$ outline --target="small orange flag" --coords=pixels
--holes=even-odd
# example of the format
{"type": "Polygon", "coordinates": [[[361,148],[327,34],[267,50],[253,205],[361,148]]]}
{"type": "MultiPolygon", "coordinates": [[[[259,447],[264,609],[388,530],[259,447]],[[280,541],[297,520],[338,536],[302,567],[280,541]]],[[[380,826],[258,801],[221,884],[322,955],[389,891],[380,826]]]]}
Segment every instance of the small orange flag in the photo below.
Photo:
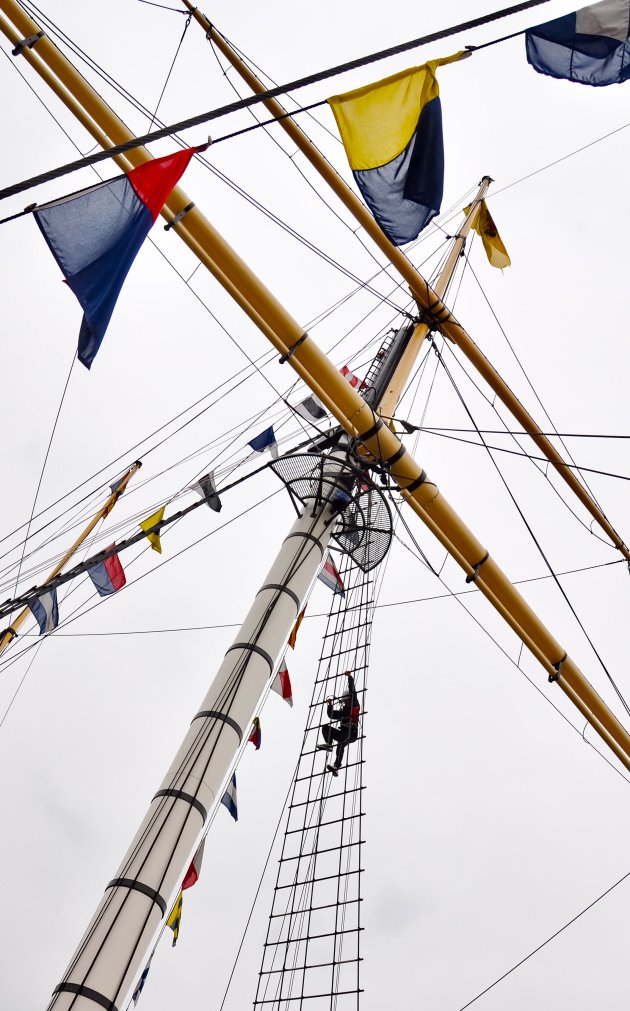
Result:
{"type": "Polygon", "coordinates": [[[306,605],[299,614],[297,618],[288,640],[288,645],[294,650],[298,632],[306,611],[306,605]]]}

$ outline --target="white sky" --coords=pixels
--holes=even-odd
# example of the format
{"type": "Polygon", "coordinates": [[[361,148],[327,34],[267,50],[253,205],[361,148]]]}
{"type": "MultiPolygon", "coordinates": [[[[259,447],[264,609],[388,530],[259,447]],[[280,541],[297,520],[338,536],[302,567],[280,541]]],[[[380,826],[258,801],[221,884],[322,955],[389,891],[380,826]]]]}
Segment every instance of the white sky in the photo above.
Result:
{"type": "MultiPolygon", "coordinates": [[[[581,740],[582,721],[528,655],[521,662],[527,674],[579,730],[575,733],[452,598],[381,609],[374,626],[366,757],[363,1006],[456,1011],[630,869],[628,783],[581,740]]],[[[174,555],[277,488],[268,474],[225,496],[221,517],[202,509],[164,538],[164,555],[124,556],[130,587],[12,663],[0,667],[0,715],[22,685],[0,732],[3,809],[0,1004],[15,1011],[45,1006],[233,636],[235,628],[122,636],[113,633],[239,623],[293,515],[284,494],[170,562],[174,555]]],[[[489,267],[479,246],[472,247],[471,264],[558,431],[628,434],[627,132],[622,132],[500,194],[489,202],[514,264],[503,276],[489,267]]],[[[129,448],[248,363],[268,350],[264,340],[201,267],[190,284],[233,337],[232,343],[153,246],[146,244],[132,270],[92,372],[74,367],[43,481],[37,511],[105,467],[84,489],[94,493],[137,457],[129,448]]],[[[290,667],[297,704],[292,711],[273,696],[263,710],[263,751],[249,751],[239,769],[239,823],[220,811],[207,842],[202,880],[186,897],[179,945],[160,944],[140,1006],[147,1011],[210,1007],[218,1009],[299,746],[324,618],[305,621],[290,667]]],[[[444,208],[456,205],[486,172],[502,187],[627,123],[628,88],[588,89],[538,76],[527,66],[520,37],[440,72],[447,163],[444,208]]],[[[9,532],[27,519],[79,329],[80,311],[31,219],[0,227],[3,287],[4,479],[0,529],[9,532]]],[[[276,81],[286,81],[487,12],[488,3],[299,5],[218,3],[207,15],[276,81]]],[[[481,1010],[625,1008],[628,882],[476,1004],[481,1010]]],[[[195,162],[183,188],[303,324],[353,289],[350,281],[272,224],[195,162]]],[[[72,0],[49,0],[45,12],[84,50],[148,107],[155,107],[185,19],[130,0],[95,6],[72,0]]],[[[414,455],[512,579],[542,576],[546,568],[483,450],[424,434],[414,455]]],[[[302,180],[289,161],[261,131],[212,148],[207,157],[223,172],[355,274],[365,278],[377,270],[369,254],[302,180]]],[[[181,461],[270,405],[277,395],[258,375],[150,455],[134,487],[107,521],[132,531],[136,516],[180,490],[215,459],[214,449],[181,461]]],[[[77,157],[75,149],[5,57],[0,62],[3,186],[77,157]]],[[[500,454],[501,466],[556,571],[614,561],[616,553],[587,532],[584,511],[571,501],[578,522],[528,461],[500,454]]],[[[562,583],[622,691],[630,694],[626,637],[627,571],[620,565],[565,577],[562,583]]],[[[159,112],[168,123],[233,100],[198,25],[189,29],[159,112]]],[[[568,4],[554,1],[539,10],[299,93],[304,104],[408,66],[567,12],[568,4]]],[[[543,415],[468,270],[457,298],[456,315],[538,419],[543,415]]],[[[366,291],[312,332],[326,350],[374,309],[332,355],[336,364],[368,362],[364,346],[399,317],[366,291]]],[[[523,592],[607,701],[619,712],[600,666],[554,586],[547,580],[523,586],[523,592]]],[[[446,593],[445,588],[396,542],[387,568],[381,604],[446,593]]],[[[226,1007],[230,1011],[253,1001],[270,894],[261,898],[226,1007]]],[[[572,439],[569,446],[579,464],[630,475],[627,442],[572,439]]],[[[627,540],[628,482],[592,475],[588,480],[610,518],[627,540]]],[[[468,420],[442,373],[428,401],[427,425],[468,427],[468,420]]],[[[93,182],[87,171],[3,203],[3,215],[93,182]]],[[[473,594],[465,604],[516,661],[520,646],[483,600],[473,594]]],[[[20,60],[15,63],[84,153],[92,142],[20,60]]],[[[185,277],[196,266],[191,254],[157,223],[152,238],[185,277]]],[[[497,428],[497,418],[447,354],[479,427],[497,428]]],[[[348,174],[340,144],[303,116],[303,124],[341,172],[348,174]]],[[[133,130],[145,133],[148,120],[98,84],[133,130]]],[[[441,565],[442,551],[411,514],[408,522],[433,563],[441,565]]],[[[434,368],[431,361],[407,416],[420,422],[434,368]]],[[[294,381],[273,355],[264,375],[281,392],[294,381]]],[[[211,124],[214,138],[250,123],[245,114],[211,124]]],[[[32,538],[39,563],[66,541],[45,545],[49,530],[32,538]]],[[[411,255],[417,264],[440,245],[439,233],[432,233],[411,255]]],[[[448,561],[442,575],[452,589],[464,589],[462,573],[448,561]]],[[[297,157],[296,161],[345,222],[349,217],[297,157]]],[[[83,583],[61,608],[62,617],[90,595],[83,583]]],[[[326,612],[330,594],[318,584],[310,610],[326,612]]],[[[380,276],[374,285],[388,293],[396,282],[380,276]]],[[[203,128],[186,136],[192,144],[205,140],[203,128]]]]}

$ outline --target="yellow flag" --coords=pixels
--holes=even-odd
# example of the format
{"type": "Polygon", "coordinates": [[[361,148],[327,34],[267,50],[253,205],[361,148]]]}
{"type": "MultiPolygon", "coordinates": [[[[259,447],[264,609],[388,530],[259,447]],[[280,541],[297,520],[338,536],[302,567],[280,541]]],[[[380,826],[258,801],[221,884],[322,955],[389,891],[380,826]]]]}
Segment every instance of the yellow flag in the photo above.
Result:
{"type": "MultiPolygon", "coordinates": [[[[472,221],[471,226],[481,238],[490,264],[496,268],[503,269],[511,265],[510,258],[498,232],[485,200],[481,200],[472,221]]],[[[470,205],[464,209],[464,213],[469,213],[470,205]]]]}
{"type": "Polygon", "coordinates": [[[176,945],[180,928],[183,897],[183,893],[181,890],[167,920],[167,926],[171,928],[173,932],[173,938],[172,947],[176,945]]]}
{"type": "MultiPolygon", "coordinates": [[[[152,527],[161,522],[164,516],[166,506],[163,506],[154,514],[139,524],[142,530],[146,532],[152,527]]],[[[160,534],[157,530],[151,533],[147,533],[147,537],[153,550],[162,553],[160,534]]]]}
{"type": "Polygon", "coordinates": [[[306,606],[299,614],[297,618],[288,640],[288,644],[293,650],[295,647],[298,632],[303,619],[305,614],[306,606]]]}

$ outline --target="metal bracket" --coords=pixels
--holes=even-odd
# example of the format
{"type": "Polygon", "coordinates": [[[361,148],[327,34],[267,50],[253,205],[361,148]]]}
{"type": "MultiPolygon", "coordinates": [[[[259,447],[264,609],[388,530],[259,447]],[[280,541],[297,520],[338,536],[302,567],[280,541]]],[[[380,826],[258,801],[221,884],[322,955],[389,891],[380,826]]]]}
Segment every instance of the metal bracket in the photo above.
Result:
{"type": "Polygon", "coordinates": [[[564,664],[567,659],[566,651],[564,655],[557,663],[553,664],[555,674],[549,674],[548,679],[548,683],[554,683],[558,681],[560,677],[562,668],[564,664]]]}
{"type": "Polygon", "coordinates": [[[190,211],[195,207],[195,203],[191,201],[188,205],[181,210],[173,219],[164,226],[164,230],[167,231],[169,230],[182,221],[189,211],[190,211]]]}
{"type": "Polygon", "coordinates": [[[21,40],[12,51],[12,55],[15,56],[19,55],[24,48],[32,49],[36,42],[46,34],[42,30],[32,35],[21,40]]]}
{"type": "Polygon", "coordinates": [[[473,566],[473,571],[470,575],[466,576],[465,582],[468,584],[472,582],[475,582],[478,577],[481,566],[487,561],[489,557],[489,553],[487,551],[484,556],[477,564],[473,566]]]}
{"type": "Polygon", "coordinates": [[[307,339],[308,335],[307,333],[303,333],[301,337],[292,345],[289,348],[286,353],[279,358],[279,363],[282,364],[286,363],[293,355],[299,346],[307,339]]]}
{"type": "Polygon", "coordinates": [[[8,640],[7,645],[14,640],[13,639],[18,637],[18,634],[12,626],[10,626],[0,632],[0,641],[3,641],[6,636],[10,636],[8,640]]]}

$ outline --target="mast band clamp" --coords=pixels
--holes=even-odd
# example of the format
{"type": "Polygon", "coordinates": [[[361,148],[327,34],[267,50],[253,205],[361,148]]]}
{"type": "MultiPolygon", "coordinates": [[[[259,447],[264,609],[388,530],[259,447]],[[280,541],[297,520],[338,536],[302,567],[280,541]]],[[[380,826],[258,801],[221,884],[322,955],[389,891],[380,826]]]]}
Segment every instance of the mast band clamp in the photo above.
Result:
{"type": "Polygon", "coordinates": [[[14,640],[13,639],[18,637],[18,634],[15,629],[11,626],[10,626],[0,632],[0,641],[4,640],[6,636],[10,636],[8,640],[7,645],[14,640]]]}
{"type": "Polygon", "coordinates": [[[291,538],[298,537],[315,543],[318,547],[322,558],[324,557],[324,548],[320,540],[312,534],[302,531],[298,531],[289,534],[285,539],[285,541],[291,538]]]}
{"type": "Polygon", "coordinates": [[[114,878],[107,884],[106,889],[119,887],[123,887],[141,892],[159,907],[163,916],[166,914],[167,908],[166,902],[156,890],[141,882],[130,878],[114,878]]]}
{"type": "Polygon", "coordinates": [[[152,800],[162,797],[172,797],[178,800],[182,800],[186,802],[196,809],[200,814],[204,823],[207,819],[208,813],[203,804],[195,797],[183,791],[176,789],[168,788],[157,791],[152,800]]]}
{"type": "Polygon", "coordinates": [[[261,587],[257,594],[258,595],[265,590],[276,590],[287,594],[294,602],[298,613],[300,609],[300,602],[299,598],[295,592],[287,586],[283,584],[269,583],[261,587]]]}
{"type": "Polygon", "coordinates": [[[44,37],[45,34],[42,30],[36,33],[19,41],[12,51],[12,55],[15,57],[19,55],[24,48],[32,49],[40,38],[44,37]]]}
{"type": "Polygon", "coordinates": [[[293,355],[299,346],[307,339],[308,335],[307,333],[303,333],[300,338],[289,347],[286,353],[282,355],[279,359],[279,363],[282,364],[286,363],[293,355]]]}
{"type": "Polygon", "coordinates": [[[241,742],[243,738],[243,733],[241,728],[237,722],[231,717],[219,711],[209,710],[204,710],[197,713],[191,722],[201,718],[212,718],[220,720],[231,726],[238,736],[241,742]]]}
{"type": "Polygon", "coordinates": [[[235,650],[244,650],[256,653],[262,657],[268,664],[272,673],[275,665],[273,660],[269,653],[259,646],[253,643],[246,642],[234,643],[227,651],[226,654],[235,650]]]}
{"type": "Polygon", "coordinates": [[[192,201],[186,206],[177,214],[174,217],[171,221],[164,225],[164,230],[168,231],[182,221],[187,214],[195,207],[195,203],[192,201]]]}
{"type": "Polygon", "coordinates": [[[90,1000],[109,1011],[118,1011],[117,1005],[106,996],[95,990],[82,984],[67,982],[62,982],[54,989],[53,993],[71,993],[85,998],[90,1000]]]}
{"type": "Polygon", "coordinates": [[[364,433],[357,437],[363,442],[367,439],[371,438],[378,433],[383,426],[383,421],[379,417],[372,427],[364,433]]]}
{"type": "Polygon", "coordinates": [[[567,654],[566,651],[564,655],[557,663],[553,664],[555,672],[554,674],[549,674],[548,679],[548,683],[554,683],[558,681],[561,675],[562,668],[567,659],[567,654]]]}
{"type": "Polygon", "coordinates": [[[408,493],[412,493],[418,489],[426,480],[427,475],[423,468],[421,472],[420,476],[408,485],[400,489],[403,491],[408,493]]]}
{"type": "Polygon", "coordinates": [[[383,461],[383,465],[390,468],[404,456],[406,452],[406,448],[402,444],[397,451],[389,458],[383,461]]]}
{"type": "Polygon", "coordinates": [[[417,322],[426,326],[430,332],[439,331],[441,325],[448,317],[449,314],[443,305],[444,312],[439,316],[435,314],[431,308],[420,307],[416,316],[417,322]]]}
{"type": "Polygon", "coordinates": [[[489,556],[489,552],[486,551],[484,556],[477,564],[473,566],[473,571],[470,575],[466,576],[465,582],[468,584],[472,582],[475,582],[478,577],[481,566],[488,560],[489,556]]]}

